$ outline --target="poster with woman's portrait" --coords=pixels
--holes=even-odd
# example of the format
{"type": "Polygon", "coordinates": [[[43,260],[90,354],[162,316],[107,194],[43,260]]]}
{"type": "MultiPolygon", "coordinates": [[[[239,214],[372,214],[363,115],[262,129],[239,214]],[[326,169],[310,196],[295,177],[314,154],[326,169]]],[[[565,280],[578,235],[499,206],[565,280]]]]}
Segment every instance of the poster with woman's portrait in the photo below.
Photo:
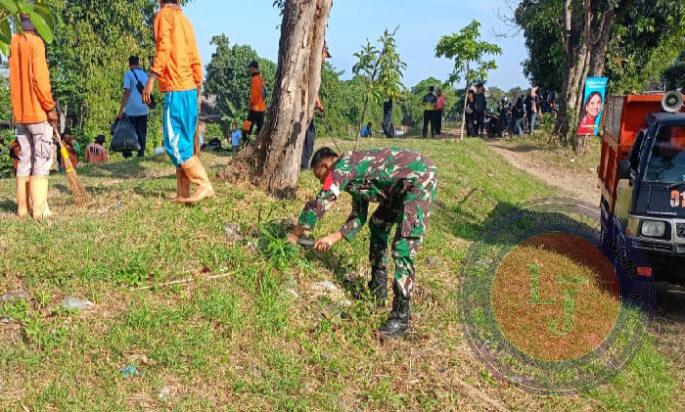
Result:
{"type": "Polygon", "coordinates": [[[586,79],[585,91],[581,113],[580,122],[577,135],[599,135],[599,129],[605,101],[606,90],[608,78],[604,77],[592,77],[586,79]]]}

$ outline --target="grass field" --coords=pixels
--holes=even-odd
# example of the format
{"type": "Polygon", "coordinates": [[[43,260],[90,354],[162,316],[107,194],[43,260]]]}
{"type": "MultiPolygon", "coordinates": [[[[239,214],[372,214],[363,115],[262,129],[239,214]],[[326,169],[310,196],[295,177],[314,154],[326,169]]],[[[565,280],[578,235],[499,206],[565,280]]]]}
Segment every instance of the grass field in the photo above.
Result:
{"type": "MultiPolygon", "coordinates": [[[[536,396],[494,379],[466,344],[457,313],[458,273],[470,245],[478,239],[491,213],[501,205],[515,205],[556,191],[506,163],[481,142],[471,138],[462,142],[410,140],[365,140],[364,146],[395,145],[417,149],[429,155],[440,168],[439,197],[419,259],[411,335],[401,341],[380,343],[374,332],[387,314],[364,299],[355,300],[349,290],[365,281],[369,270],[366,258],[369,231],[364,229],[354,243],[337,245],[328,255],[290,254],[276,243],[271,253],[262,253],[249,235],[268,221],[296,218],[305,200],[317,191],[317,182],[308,174],[302,177],[297,201],[277,201],[247,186],[237,187],[215,179],[218,197],[195,208],[180,207],[165,200],[175,189],[175,173],[166,158],[125,162],[79,170],[95,199],[83,209],[72,206],[63,176],[52,179],[51,206],[57,216],[46,224],[14,219],[14,180],[0,180],[0,294],[19,288],[30,293],[30,299],[0,306],[0,317],[12,319],[0,324],[0,410],[257,410],[480,410],[497,408],[489,399],[512,411],[676,410],[685,400],[671,356],[657,350],[650,337],[626,371],[604,386],[573,396],[536,396]],[[60,309],[65,296],[85,297],[96,304],[94,311],[72,312],[60,309]],[[180,279],[226,275],[222,278],[143,290],[134,289],[180,279]],[[235,241],[226,236],[225,225],[238,224],[247,239],[235,241]],[[343,297],[322,293],[318,284],[330,279],[343,297]],[[127,378],[121,370],[133,364],[137,370],[127,378]]],[[[315,232],[320,235],[336,229],[350,211],[346,195],[315,232]]],[[[228,158],[206,153],[203,159],[215,175],[228,158]]]]}

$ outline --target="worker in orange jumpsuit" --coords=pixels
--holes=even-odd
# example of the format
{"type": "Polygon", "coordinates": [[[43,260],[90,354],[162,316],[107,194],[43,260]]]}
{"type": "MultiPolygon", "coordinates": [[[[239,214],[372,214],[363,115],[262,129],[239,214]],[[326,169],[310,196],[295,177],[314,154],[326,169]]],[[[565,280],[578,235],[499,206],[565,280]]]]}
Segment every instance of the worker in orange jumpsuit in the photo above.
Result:
{"type": "Polygon", "coordinates": [[[259,69],[259,63],[256,61],[252,61],[247,68],[248,74],[251,75],[250,99],[248,107],[248,117],[243,128],[243,136],[245,143],[249,141],[249,137],[252,133],[256,124],[256,134],[259,135],[264,124],[266,108],[266,92],[265,83],[259,69]]]}
{"type": "Polygon", "coordinates": [[[160,10],[155,18],[154,33],[156,44],[156,53],[147,84],[143,92],[143,101],[149,106],[155,83],[159,79],[160,89],[165,94],[163,112],[164,148],[177,169],[177,192],[175,201],[187,204],[194,204],[215,196],[215,191],[199,158],[195,153],[195,137],[198,126],[199,108],[203,77],[202,66],[193,28],[177,0],[159,0],[160,10]],[[194,194],[190,195],[190,183],[199,186],[194,194]]]}
{"type": "Polygon", "coordinates": [[[48,203],[48,177],[53,161],[53,129],[58,119],[55,100],[53,100],[44,41],[39,36],[33,23],[28,15],[22,14],[20,18],[21,22],[21,32],[13,36],[10,45],[9,69],[10,73],[10,90],[14,120],[16,124],[17,140],[21,148],[17,170],[17,213],[19,217],[25,217],[31,214],[34,219],[41,220],[52,215],[48,203]]]}

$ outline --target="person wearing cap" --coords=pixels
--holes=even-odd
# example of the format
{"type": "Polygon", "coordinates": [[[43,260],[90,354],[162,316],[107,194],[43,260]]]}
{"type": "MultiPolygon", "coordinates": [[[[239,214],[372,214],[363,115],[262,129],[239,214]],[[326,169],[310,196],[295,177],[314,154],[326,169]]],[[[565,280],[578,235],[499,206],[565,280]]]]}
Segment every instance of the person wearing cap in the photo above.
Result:
{"type": "Polygon", "coordinates": [[[243,130],[243,136],[246,142],[247,142],[256,124],[256,134],[259,135],[264,124],[266,108],[266,94],[265,83],[261,75],[258,61],[253,61],[248,65],[247,72],[251,76],[250,87],[250,98],[248,106],[248,116],[246,126],[249,124],[249,128],[243,130]]]}
{"type": "Polygon", "coordinates": [[[95,142],[90,144],[86,147],[86,151],[85,155],[86,161],[91,164],[105,164],[109,162],[109,157],[108,150],[104,147],[105,139],[105,135],[99,135],[95,138],[95,142]]]}
{"type": "Polygon", "coordinates": [[[154,26],[154,35],[156,43],[156,52],[147,83],[143,92],[143,100],[148,106],[151,102],[155,82],[159,80],[160,90],[165,93],[163,113],[164,148],[177,169],[177,191],[175,201],[186,204],[194,204],[215,196],[215,191],[199,158],[195,153],[195,137],[198,130],[200,99],[203,78],[202,65],[193,28],[187,17],[183,15],[182,9],[177,0],[159,0],[160,10],[155,17],[154,26]],[[199,187],[194,194],[190,196],[190,186],[191,182],[199,187]]]}
{"type": "Polygon", "coordinates": [[[17,215],[22,218],[31,214],[34,219],[41,220],[52,215],[48,203],[48,177],[53,161],[53,127],[57,124],[58,118],[56,107],[52,94],[44,41],[40,38],[28,15],[22,14],[20,18],[21,22],[21,31],[13,36],[10,45],[9,69],[10,73],[10,91],[14,120],[16,124],[16,135],[21,149],[17,169],[17,215]]]}
{"type": "MultiPolygon", "coordinates": [[[[313,118],[305,134],[305,139],[301,159],[301,171],[305,171],[309,169],[309,163],[314,151],[316,136],[316,128],[313,118]]],[[[317,96],[315,107],[315,114],[323,115],[325,111],[324,107],[319,96],[317,96]]],[[[324,47],[322,53],[322,62],[332,57],[328,49],[328,45],[324,42],[324,47]]]]}

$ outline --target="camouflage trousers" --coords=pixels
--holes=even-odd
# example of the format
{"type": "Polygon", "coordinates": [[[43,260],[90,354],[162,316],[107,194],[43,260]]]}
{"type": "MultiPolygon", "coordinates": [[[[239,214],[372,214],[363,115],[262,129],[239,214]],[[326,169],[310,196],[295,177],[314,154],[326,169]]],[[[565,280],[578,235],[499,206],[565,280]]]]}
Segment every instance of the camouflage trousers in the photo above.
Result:
{"type": "Polygon", "coordinates": [[[372,268],[377,269],[387,270],[388,260],[388,245],[391,231],[394,225],[397,225],[392,247],[392,256],[395,266],[394,280],[400,290],[406,298],[410,298],[413,290],[415,271],[415,261],[418,250],[425,234],[431,211],[432,204],[435,199],[437,186],[437,180],[435,168],[431,167],[424,178],[417,181],[409,182],[397,196],[380,204],[369,221],[370,237],[370,247],[369,258],[372,268]]]}

